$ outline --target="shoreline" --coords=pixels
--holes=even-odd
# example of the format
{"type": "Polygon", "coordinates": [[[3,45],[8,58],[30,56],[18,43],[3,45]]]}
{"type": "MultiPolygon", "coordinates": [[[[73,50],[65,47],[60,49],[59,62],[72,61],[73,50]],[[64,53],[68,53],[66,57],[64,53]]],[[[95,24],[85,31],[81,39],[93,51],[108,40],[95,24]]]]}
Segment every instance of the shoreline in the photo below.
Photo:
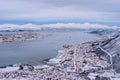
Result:
{"type": "Polygon", "coordinates": [[[49,64],[47,65],[38,65],[34,66],[27,64],[23,64],[18,66],[14,65],[14,67],[9,67],[5,69],[1,70],[0,71],[0,79],[13,79],[17,80],[18,79],[23,80],[21,79],[30,80],[66,80],[97,80],[98,78],[102,80],[109,80],[120,79],[120,74],[115,71],[117,69],[114,69],[110,67],[111,65],[108,60],[110,59],[106,58],[103,54],[101,58],[99,55],[96,54],[96,53],[99,45],[103,45],[104,43],[102,42],[107,42],[107,41],[115,38],[109,38],[107,39],[103,39],[90,42],[82,43],[83,44],[71,45],[66,45],[64,46],[65,50],[60,50],[58,51],[58,55],[54,58],[50,59],[46,59],[43,61],[45,61],[49,64]]]}
{"type": "MultiPolygon", "coordinates": [[[[50,66],[48,65],[52,66],[50,65],[54,65],[60,62],[56,62],[56,63],[53,61],[57,60],[57,56],[59,57],[60,53],[59,52],[63,51],[65,50],[58,50],[58,51],[59,56],[58,54],[56,57],[52,58],[43,59],[42,62],[43,63],[45,63],[40,65],[41,66],[46,65],[50,66]]],[[[33,65],[28,63],[24,63],[20,64],[22,63],[16,64],[18,63],[14,64],[2,65],[1,64],[0,69],[2,69],[10,67],[20,67],[22,65],[26,65],[33,66],[34,67],[39,65],[40,64],[33,65]]]]}

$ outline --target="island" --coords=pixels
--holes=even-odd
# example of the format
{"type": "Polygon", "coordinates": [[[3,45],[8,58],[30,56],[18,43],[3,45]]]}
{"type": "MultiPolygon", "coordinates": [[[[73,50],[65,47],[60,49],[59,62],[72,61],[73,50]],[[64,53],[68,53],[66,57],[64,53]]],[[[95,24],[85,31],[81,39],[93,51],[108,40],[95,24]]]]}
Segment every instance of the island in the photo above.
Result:
{"type": "Polygon", "coordinates": [[[0,43],[5,42],[10,42],[21,41],[30,40],[41,39],[46,37],[50,35],[37,33],[32,32],[34,33],[28,32],[19,32],[17,33],[9,33],[11,34],[7,33],[5,34],[1,33],[0,36],[0,43]]]}

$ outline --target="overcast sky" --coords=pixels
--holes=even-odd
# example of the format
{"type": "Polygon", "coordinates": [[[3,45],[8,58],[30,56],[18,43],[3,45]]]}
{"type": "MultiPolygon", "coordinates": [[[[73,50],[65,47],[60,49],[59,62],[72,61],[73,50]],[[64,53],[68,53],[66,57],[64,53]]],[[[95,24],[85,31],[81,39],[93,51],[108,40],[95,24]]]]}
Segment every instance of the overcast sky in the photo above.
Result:
{"type": "Polygon", "coordinates": [[[43,22],[45,23],[50,22],[88,22],[105,23],[120,23],[120,0],[0,0],[0,22],[3,23],[27,23],[38,22],[36,23],[43,22]],[[22,22],[17,22],[17,21],[21,21],[22,22]]]}

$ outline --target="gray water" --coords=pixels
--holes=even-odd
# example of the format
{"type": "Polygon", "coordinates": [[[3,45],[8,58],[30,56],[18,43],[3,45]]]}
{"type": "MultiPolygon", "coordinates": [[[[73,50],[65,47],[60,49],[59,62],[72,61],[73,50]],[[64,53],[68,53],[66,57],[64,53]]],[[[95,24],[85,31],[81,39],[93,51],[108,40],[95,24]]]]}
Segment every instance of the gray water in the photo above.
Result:
{"type": "Polygon", "coordinates": [[[70,31],[64,32],[66,31],[54,32],[47,32],[43,31],[45,32],[41,32],[41,34],[51,34],[51,36],[49,36],[43,39],[37,40],[28,41],[12,42],[7,42],[0,44],[0,65],[6,65],[20,63],[27,63],[36,65],[37,64],[43,64],[42,61],[44,59],[48,58],[52,58],[56,56],[58,51],[59,50],[64,49],[61,47],[65,44],[79,44],[85,42],[92,41],[100,38],[100,36],[93,34],[86,33],[81,31],[70,31]]]}

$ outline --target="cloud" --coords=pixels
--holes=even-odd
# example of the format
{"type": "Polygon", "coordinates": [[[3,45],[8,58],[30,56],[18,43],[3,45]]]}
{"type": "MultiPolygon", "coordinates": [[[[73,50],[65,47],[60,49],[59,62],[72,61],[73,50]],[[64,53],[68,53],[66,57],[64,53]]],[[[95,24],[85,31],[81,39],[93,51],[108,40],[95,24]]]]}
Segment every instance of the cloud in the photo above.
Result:
{"type": "Polygon", "coordinates": [[[120,22],[120,8],[119,10],[120,4],[119,6],[120,0],[1,0],[0,3],[0,19],[3,20],[26,20],[37,21],[58,20],[78,20],[91,21],[108,22],[120,22]]]}
{"type": "Polygon", "coordinates": [[[85,24],[75,23],[65,23],[67,24],[63,23],[58,23],[54,24],[46,24],[42,25],[28,24],[21,25],[11,24],[6,24],[0,25],[0,31],[5,30],[17,30],[21,29],[26,30],[35,30],[50,29],[61,29],[65,28],[70,29],[86,29],[84,30],[91,29],[119,29],[119,27],[117,26],[109,26],[97,24],[83,23],[85,24]]]}

